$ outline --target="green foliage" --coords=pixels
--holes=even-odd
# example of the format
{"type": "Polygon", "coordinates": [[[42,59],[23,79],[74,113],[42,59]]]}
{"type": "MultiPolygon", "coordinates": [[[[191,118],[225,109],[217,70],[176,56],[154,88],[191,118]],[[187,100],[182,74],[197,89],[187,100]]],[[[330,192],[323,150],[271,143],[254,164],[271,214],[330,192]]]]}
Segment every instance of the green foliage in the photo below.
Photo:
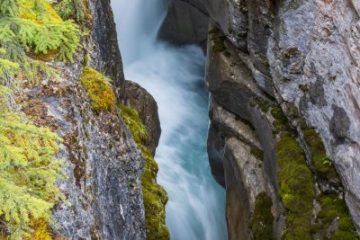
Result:
{"type": "Polygon", "coordinates": [[[142,179],[142,186],[144,201],[147,238],[149,240],[166,240],[170,239],[169,232],[166,225],[165,220],[166,215],[165,210],[165,206],[168,200],[167,193],[160,185],[156,183],[156,178],[158,170],[158,166],[151,153],[144,145],[147,135],[146,128],[142,122],[136,110],[126,106],[120,105],[122,116],[125,122],[128,126],[133,136],[135,141],[139,147],[145,160],[145,167],[142,179]]]}
{"type": "Polygon", "coordinates": [[[90,10],[88,4],[88,0],[61,0],[55,7],[55,8],[61,17],[66,20],[71,19],[72,19],[81,26],[86,26],[84,27],[90,28],[92,24],[92,18],[90,10]]]}
{"type": "Polygon", "coordinates": [[[24,239],[24,237],[29,237],[32,229],[31,225],[34,220],[41,219],[47,223],[51,223],[51,210],[55,203],[61,199],[62,195],[56,183],[57,180],[63,177],[62,172],[62,161],[57,160],[55,156],[59,149],[57,142],[61,140],[55,134],[46,128],[39,128],[32,124],[25,116],[18,112],[14,112],[9,108],[6,95],[7,91],[4,87],[0,87],[0,163],[0,218],[5,221],[7,230],[10,234],[10,239],[24,239]]]}
{"type": "Polygon", "coordinates": [[[78,45],[80,32],[76,24],[70,21],[63,21],[56,12],[50,3],[46,0],[0,0],[0,62],[0,79],[2,83],[11,83],[12,87],[22,84],[26,87],[36,84],[42,79],[58,79],[58,74],[56,69],[49,66],[44,62],[56,59],[63,61],[71,61],[78,45]]]}
{"type": "Polygon", "coordinates": [[[273,230],[273,224],[274,218],[271,211],[272,204],[272,200],[264,191],[256,196],[255,207],[251,223],[251,229],[253,237],[254,240],[263,240],[265,239],[270,240],[274,239],[273,230]]]}
{"type": "Polygon", "coordinates": [[[284,235],[285,238],[290,240],[295,239],[311,239],[311,220],[313,205],[313,200],[315,196],[313,177],[311,172],[307,165],[304,153],[296,139],[287,132],[283,132],[278,142],[276,151],[278,160],[278,176],[280,196],[284,205],[288,212],[286,221],[287,225],[287,229],[284,235]]]}
{"type": "Polygon", "coordinates": [[[2,56],[7,53],[6,52],[5,49],[1,48],[0,48],[0,82],[3,82],[8,79],[14,76],[17,71],[19,68],[19,64],[16,63],[6,59],[2,58],[1,57],[2,56]]]}
{"type": "Polygon", "coordinates": [[[0,29],[1,35],[0,42],[0,46],[6,47],[9,52],[9,55],[14,57],[20,53],[22,57],[29,52],[33,52],[36,54],[46,54],[51,50],[57,50],[56,57],[63,62],[68,60],[72,61],[72,57],[79,43],[79,38],[80,32],[78,27],[72,21],[63,21],[57,14],[50,4],[45,0],[17,0],[18,10],[16,15],[12,15],[8,17],[0,17],[0,29]]]}
{"type": "Polygon", "coordinates": [[[0,0],[0,17],[9,16],[13,16],[17,14],[18,12],[18,6],[16,1],[12,0],[0,0]]]}
{"type": "Polygon", "coordinates": [[[116,97],[111,85],[108,79],[102,74],[94,69],[89,67],[85,67],[80,81],[86,90],[90,99],[92,107],[95,111],[114,111],[116,103],[116,97]]]}
{"type": "MultiPolygon", "coordinates": [[[[51,5],[47,0],[0,0],[0,47],[3,51],[0,51],[0,76],[1,80],[26,80],[30,83],[37,83],[41,77],[48,76],[55,76],[56,70],[46,65],[43,61],[49,61],[55,59],[63,61],[72,61],[80,39],[80,31],[78,26],[71,21],[63,21],[51,5]]],[[[21,81],[12,81],[15,84],[21,81]]]]}

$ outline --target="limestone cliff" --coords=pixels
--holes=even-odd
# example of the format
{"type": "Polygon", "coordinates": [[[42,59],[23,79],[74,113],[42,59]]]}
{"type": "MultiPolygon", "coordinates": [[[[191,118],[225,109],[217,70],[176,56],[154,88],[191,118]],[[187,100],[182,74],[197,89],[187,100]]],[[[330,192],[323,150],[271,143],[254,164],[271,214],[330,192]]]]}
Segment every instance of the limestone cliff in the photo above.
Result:
{"type": "MultiPolygon", "coordinates": [[[[208,142],[209,158],[215,178],[227,189],[227,219],[230,239],[344,239],[359,239],[356,230],[360,230],[360,191],[358,187],[360,166],[359,149],[360,100],[359,87],[359,16],[360,6],[358,1],[313,1],[291,0],[286,1],[214,0],[172,0],[169,9],[181,6],[177,11],[171,10],[165,21],[166,29],[173,29],[168,35],[169,40],[173,38],[179,23],[180,15],[188,16],[188,12],[199,12],[209,18],[206,81],[211,94],[210,116],[211,120],[208,142]],[[185,11],[183,4],[188,4],[185,11]]],[[[181,40],[188,38],[188,43],[195,43],[191,37],[182,36],[181,40]]],[[[189,34],[180,27],[179,34],[189,34]]],[[[202,27],[197,29],[203,29],[208,23],[203,23],[202,27]]],[[[193,26],[197,26],[199,22],[194,21],[193,26]]],[[[166,38],[166,30],[161,37],[166,38]]]]}

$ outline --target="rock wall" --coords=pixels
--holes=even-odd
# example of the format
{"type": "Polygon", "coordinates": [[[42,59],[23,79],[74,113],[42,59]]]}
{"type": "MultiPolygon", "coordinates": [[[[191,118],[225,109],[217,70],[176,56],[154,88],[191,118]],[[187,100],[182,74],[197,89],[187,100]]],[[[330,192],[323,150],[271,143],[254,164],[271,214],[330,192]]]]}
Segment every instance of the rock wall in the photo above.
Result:
{"type": "MultiPolygon", "coordinates": [[[[146,239],[145,218],[141,181],[144,165],[144,160],[121,116],[117,105],[110,111],[94,110],[88,94],[80,81],[84,67],[88,66],[97,70],[112,79],[112,86],[116,95],[116,104],[125,98],[125,83],[120,54],[117,43],[115,25],[109,0],[89,0],[89,9],[92,21],[89,35],[84,35],[73,62],[66,64],[61,62],[51,61],[46,63],[59,71],[61,77],[56,81],[50,77],[44,76],[37,86],[21,89],[16,97],[19,105],[23,106],[23,111],[34,118],[39,125],[51,127],[63,140],[58,157],[64,161],[66,179],[59,182],[60,187],[67,200],[54,207],[54,217],[55,223],[53,229],[55,239],[146,239]]],[[[155,125],[159,119],[153,114],[155,125]]]]}
{"type": "MultiPolygon", "coordinates": [[[[189,7],[198,9],[210,17],[208,40],[206,80],[211,94],[210,116],[211,120],[208,142],[209,158],[215,178],[227,189],[227,216],[230,239],[321,239],[327,237],[333,239],[358,239],[355,227],[360,230],[360,220],[359,159],[359,70],[359,15],[360,5],[355,1],[306,1],[298,0],[276,1],[224,0],[187,0],[189,7]]],[[[172,0],[174,6],[181,0],[172,0]]]]}
{"type": "Polygon", "coordinates": [[[168,13],[161,27],[159,34],[159,38],[169,41],[175,44],[199,44],[205,48],[207,39],[207,30],[208,16],[205,9],[200,6],[197,8],[189,4],[189,2],[178,0],[180,1],[170,1],[168,8],[168,13]]]}

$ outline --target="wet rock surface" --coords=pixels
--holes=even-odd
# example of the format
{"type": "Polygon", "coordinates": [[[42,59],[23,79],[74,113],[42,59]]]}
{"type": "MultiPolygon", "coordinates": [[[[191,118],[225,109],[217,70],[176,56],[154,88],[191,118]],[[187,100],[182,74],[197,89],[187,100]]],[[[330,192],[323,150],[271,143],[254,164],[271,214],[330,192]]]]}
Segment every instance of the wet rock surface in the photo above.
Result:
{"type": "Polygon", "coordinates": [[[144,144],[152,153],[154,155],[160,139],[161,131],[160,122],[158,114],[158,107],[156,102],[152,95],[143,88],[138,84],[134,82],[126,80],[125,83],[125,92],[126,100],[130,106],[136,109],[142,121],[146,127],[148,136],[144,144]]]}
{"type": "Polygon", "coordinates": [[[333,198],[334,202],[345,200],[354,224],[360,230],[360,190],[357,184],[360,180],[359,135],[360,113],[359,74],[358,67],[360,63],[359,34],[359,16],[360,6],[358,1],[263,1],[229,0],[216,1],[210,0],[187,0],[190,6],[206,12],[210,19],[208,40],[206,80],[211,94],[210,114],[211,122],[208,141],[209,158],[215,178],[227,188],[227,214],[230,239],[259,239],[261,229],[249,227],[255,226],[251,219],[256,217],[256,195],[260,196],[262,190],[271,198],[273,215],[272,234],[274,239],[291,239],[290,235],[296,232],[292,225],[290,218],[296,216],[304,227],[303,232],[307,239],[318,239],[335,236],[341,239],[353,239],[357,236],[353,228],[337,226],[335,218],[331,219],[335,225],[330,226],[322,216],[328,209],[323,200],[333,198]],[[283,148],[299,155],[293,157],[306,165],[313,175],[306,180],[310,183],[309,193],[315,188],[314,198],[311,205],[312,213],[304,220],[304,216],[291,212],[292,206],[286,199],[282,173],[283,148]],[[308,229],[316,222],[320,227],[307,235],[308,229]],[[257,155],[260,164],[246,165],[252,162],[257,155]],[[284,146],[286,137],[293,146],[284,146]],[[259,182],[260,177],[262,184],[251,185],[252,182],[259,182]]]}

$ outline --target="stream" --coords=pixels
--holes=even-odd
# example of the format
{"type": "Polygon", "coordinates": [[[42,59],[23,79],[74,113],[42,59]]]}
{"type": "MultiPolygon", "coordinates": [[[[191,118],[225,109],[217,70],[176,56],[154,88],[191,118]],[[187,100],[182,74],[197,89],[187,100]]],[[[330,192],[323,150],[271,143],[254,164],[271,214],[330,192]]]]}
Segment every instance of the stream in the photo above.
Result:
{"type": "Polygon", "coordinates": [[[123,60],[125,77],[140,84],[152,94],[158,103],[162,132],[155,158],[159,165],[158,181],[166,190],[170,198],[166,208],[167,213],[166,222],[173,240],[223,240],[227,239],[225,215],[225,190],[218,185],[212,177],[206,150],[206,141],[209,122],[208,115],[208,95],[204,83],[205,56],[200,47],[192,46],[176,47],[157,39],[157,33],[166,14],[167,0],[111,0],[117,26],[119,44],[123,60]]]}

